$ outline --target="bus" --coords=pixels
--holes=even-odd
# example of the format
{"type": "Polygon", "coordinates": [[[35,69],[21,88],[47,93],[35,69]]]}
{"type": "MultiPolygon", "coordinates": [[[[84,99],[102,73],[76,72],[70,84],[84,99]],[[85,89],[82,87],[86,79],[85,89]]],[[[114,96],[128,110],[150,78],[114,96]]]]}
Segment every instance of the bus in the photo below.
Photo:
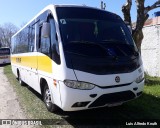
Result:
{"type": "Polygon", "coordinates": [[[10,64],[10,48],[6,47],[2,48],[0,48],[0,64],[10,64]]]}
{"type": "Polygon", "coordinates": [[[42,95],[43,99],[48,111],[53,112],[60,108],[65,111],[75,111],[108,106],[110,107],[120,105],[128,101],[135,99],[141,95],[144,87],[144,71],[141,56],[133,40],[130,32],[127,26],[119,16],[110,12],[96,8],[86,6],[74,5],[48,5],[38,14],[12,37],[11,50],[11,66],[13,72],[21,84],[25,83],[42,95]]]}

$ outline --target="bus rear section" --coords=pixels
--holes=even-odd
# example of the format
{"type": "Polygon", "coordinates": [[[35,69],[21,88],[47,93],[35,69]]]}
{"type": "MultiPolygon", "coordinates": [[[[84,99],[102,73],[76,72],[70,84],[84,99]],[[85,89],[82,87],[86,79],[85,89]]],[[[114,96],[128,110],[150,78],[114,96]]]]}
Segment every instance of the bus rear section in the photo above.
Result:
{"type": "Polygon", "coordinates": [[[26,83],[43,96],[44,103],[49,111],[55,111],[57,106],[66,111],[74,111],[109,106],[113,106],[120,105],[130,100],[138,98],[142,93],[144,85],[144,71],[141,56],[132,38],[130,31],[122,20],[118,15],[100,9],[83,6],[50,5],[42,11],[30,22],[16,34],[12,38],[12,71],[20,80],[26,83]],[[19,38],[22,34],[24,38],[19,38]],[[26,37],[31,34],[30,38],[26,37]]]}
{"type": "Polygon", "coordinates": [[[0,48],[0,64],[9,64],[10,62],[10,48],[0,48]]]}

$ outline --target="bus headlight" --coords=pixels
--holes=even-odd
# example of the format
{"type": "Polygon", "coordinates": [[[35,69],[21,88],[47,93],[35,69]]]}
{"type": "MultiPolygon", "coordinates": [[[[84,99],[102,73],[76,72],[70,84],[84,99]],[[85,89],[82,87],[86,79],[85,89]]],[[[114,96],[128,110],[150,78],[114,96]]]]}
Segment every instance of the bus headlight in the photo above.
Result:
{"type": "Polygon", "coordinates": [[[140,75],[135,81],[137,83],[139,83],[143,81],[144,79],[144,73],[140,75]]]}
{"type": "Polygon", "coordinates": [[[95,86],[95,85],[88,83],[75,81],[69,80],[65,80],[64,83],[65,85],[71,88],[85,90],[90,90],[94,88],[95,86]]]}

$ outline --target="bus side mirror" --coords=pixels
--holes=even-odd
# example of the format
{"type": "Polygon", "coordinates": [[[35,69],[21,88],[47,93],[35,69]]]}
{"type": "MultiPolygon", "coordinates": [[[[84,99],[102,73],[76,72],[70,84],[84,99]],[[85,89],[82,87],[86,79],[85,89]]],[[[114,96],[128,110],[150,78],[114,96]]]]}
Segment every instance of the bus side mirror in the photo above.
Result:
{"type": "Polygon", "coordinates": [[[42,37],[47,38],[51,37],[50,36],[50,31],[51,27],[50,29],[50,24],[46,22],[44,22],[42,26],[42,37]]]}

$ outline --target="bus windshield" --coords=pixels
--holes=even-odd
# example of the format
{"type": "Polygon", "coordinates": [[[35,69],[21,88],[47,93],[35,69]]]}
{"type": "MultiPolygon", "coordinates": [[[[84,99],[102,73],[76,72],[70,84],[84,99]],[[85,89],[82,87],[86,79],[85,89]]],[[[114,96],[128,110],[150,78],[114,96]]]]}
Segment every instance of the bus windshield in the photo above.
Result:
{"type": "Polygon", "coordinates": [[[105,11],[92,9],[84,8],[83,9],[77,8],[57,8],[57,12],[59,20],[60,29],[64,46],[64,50],[68,52],[75,53],[81,55],[104,57],[107,56],[127,56],[134,55],[137,50],[130,33],[128,29],[124,23],[119,16],[116,15],[105,11]]]}
{"type": "Polygon", "coordinates": [[[0,48],[0,56],[5,55],[10,55],[10,49],[8,48],[0,48]]]}

